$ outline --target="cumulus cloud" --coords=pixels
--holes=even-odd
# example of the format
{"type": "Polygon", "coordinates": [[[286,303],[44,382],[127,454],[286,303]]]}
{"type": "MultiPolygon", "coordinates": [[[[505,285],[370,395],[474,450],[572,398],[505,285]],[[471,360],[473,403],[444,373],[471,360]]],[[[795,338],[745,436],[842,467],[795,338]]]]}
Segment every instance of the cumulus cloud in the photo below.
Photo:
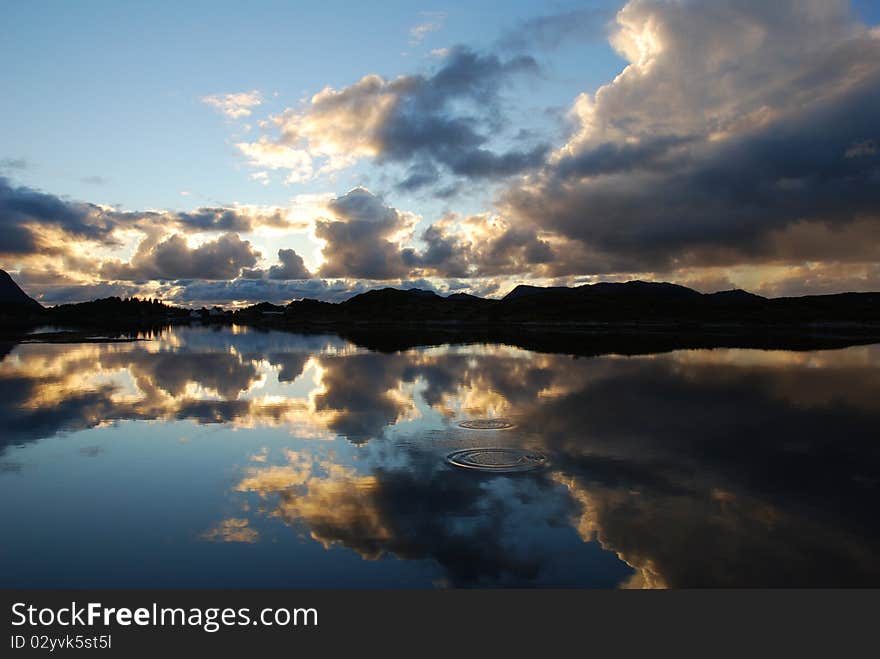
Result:
{"type": "Polygon", "coordinates": [[[537,72],[537,63],[530,57],[522,55],[504,60],[493,54],[482,55],[463,47],[449,49],[438,69],[430,75],[406,75],[389,80],[374,74],[365,76],[355,83],[342,89],[325,88],[299,107],[291,108],[273,119],[281,134],[276,140],[265,136],[254,142],[241,142],[237,146],[255,166],[290,170],[289,181],[299,181],[349,167],[365,157],[381,163],[399,163],[410,169],[403,187],[416,188],[435,182],[442,170],[457,176],[482,179],[502,178],[535,166],[541,162],[547,150],[544,144],[536,144],[500,151],[492,149],[490,136],[500,128],[498,95],[503,85],[516,74],[537,72]]]}
{"type": "Polygon", "coordinates": [[[262,94],[257,90],[245,92],[231,93],[210,95],[202,97],[202,102],[212,107],[231,119],[238,119],[244,117],[250,116],[252,112],[251,108],[258,106],[262,104],[262,94]]]}
{"type": "Polygon", "coordinates": [[[493,276],[532,272],[553,261],[555,254],[551,245],[532,230],[513,226],[493,214],[480,214],[461,218],[451,215],[428,226],[420,237],[426,248],[420,250],[410,247],[403,249],[402,256],[404,262],[424,276],[452,277],[457,278],[493,276]]]}
{"type": "Polygon", "coordinates": [[[305,264],[301,256],[291,249],[278,249],[278,263],[272,266],[267,270],[245,270],[241,275],[247,279],[262,279],[266,277],[270,279],[282,279],[286,280],[295,279],[311,279],[312,276],[305,264]]]}
{"type": "Polygon", "coordinates": [[[318,219],[315,224],[315,236],[324,242],[322,253],[325,260],[318,271],[321,277],[356,277],[372,279],[390,279],[406,276],[408,270],[400,257],[399,236],[413,225],[414,218],[384,204],[381,199],[363,188],[357,188],[330,202],[327,207],[333,214],[335,219],[318,219]]]}
{"type": "MultiPolygon", "coordinates": [[[[804,223],[839,229],[855,224],[880,229],[880,163],[871,147],[877,135],[876,115],[880,114],[880,39],[850,16],[847,2],[753,2],[709,3],[632,0],[618,14],[610,41],[630,63],[619,76],[594,94],[580,94],[571,112],[575,128],[568,142],[550,156],[548,165],[502,196],[501,206],[510,218],[578,242],[598,256],[597,263],[623,269],[655,270],[717,264],[719,258],[731,264],[802,258],[778,235],[804,223]]],[[[834,239],[824,247],[812,242],[813,256],[823,258],[840,249],[834,239]]]]}
{"type": "Polygon", "coordinates": [[[292,280],[298,280],[309,279],[311,276],[303,261],[302,257],[296,253],[294,249],[280,249],[278,252],[279,265],[274,265],[269,268],[268,275],[269,279],[292,280]]]}
{"type": "Polygon", "coordinates": [[[110,280],[161,280],[194,278],[212,280],[234,279],[239,276],[244,268],[252,268],[260,256],[249,241],[243,240],[235,233],[225,233],[215,240],[206,242],[196,247],[190,247],[182,235],[174,234],[162,240],[149,236],[141,242],[129,263],[113,260],[104,262],[101,268],[101,277],[110,280]]]}
{"type": "Polygon", "coordinates": [[[512,226],[492,213],[460,217],[449,215],[427,226],[418,236],[418,242],[413,241],[417,216],[386,205],[383,199],[363,188],[357,188],[330,202],[327,207],[334,219],[318,219],[315,224],[315,236],[323,241],[322,254],[324,261],[317,273],[323,277],[353,277],[377,280],[436,277],[443,279],[493,276],[508,273],[522,273],[551,262],[555,252],[548,242],[529,229],[512,226]]]}

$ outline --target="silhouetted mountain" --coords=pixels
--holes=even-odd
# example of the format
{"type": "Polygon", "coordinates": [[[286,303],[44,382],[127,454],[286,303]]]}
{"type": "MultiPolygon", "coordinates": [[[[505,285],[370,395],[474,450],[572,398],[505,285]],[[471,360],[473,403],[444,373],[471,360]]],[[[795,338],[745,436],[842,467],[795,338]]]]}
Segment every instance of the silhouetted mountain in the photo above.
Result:
{"type": "Polygon", "coordinates": [[[7,306],[20,306],[33,309],[42,309],[42,305],[25,293],[5,270],[0,270],[0,305],[7,306]]]}

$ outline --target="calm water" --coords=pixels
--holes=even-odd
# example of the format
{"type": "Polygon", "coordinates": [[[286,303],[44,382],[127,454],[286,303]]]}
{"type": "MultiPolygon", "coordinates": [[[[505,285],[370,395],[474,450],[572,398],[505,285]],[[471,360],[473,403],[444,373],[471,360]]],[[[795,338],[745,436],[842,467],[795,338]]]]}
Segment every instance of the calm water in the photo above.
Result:
{"type": "Polygon", "coordinates": [[[880,585],[880,431],[880,345],[823,351],[694,350],[645,356],[577,358],[498,345],[458,345],[420,348],[389,354],[373,352],[333,336],[308,336],[232,328],[175,330],[151,341],[96,344],[22,344],[11,348],[0,363],[0,586],[172,586],[383,587],[552,586],[618,587],[880,585]],[[455,468],[444,461],[450,452],[473,447],[519,447],[548,457],[549,465],[539,471],[500,475],[455,468]],[[487,417],[509,419],[516,427],[505,430],[463,430],[459,422],[487,417]]]}

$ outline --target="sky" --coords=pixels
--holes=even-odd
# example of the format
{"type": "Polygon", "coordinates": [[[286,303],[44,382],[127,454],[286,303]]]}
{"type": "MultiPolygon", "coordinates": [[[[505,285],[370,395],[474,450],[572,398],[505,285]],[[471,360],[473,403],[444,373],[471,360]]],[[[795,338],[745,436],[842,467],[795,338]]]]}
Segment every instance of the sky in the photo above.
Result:
{"type": "Polygon", "coordinates": [[[880,290],[880,1],[864,0],[534,2],[261,2],[8,2],[0,26],[0,192],[0,265],[44,305],[134,294],[191,306],[314,298],[336,301],[371,288],[391,285],[499,297],[518,284],[567,285],[636,279],[671,281],[709,292],[737,287],[772,296],[880,290]]]}

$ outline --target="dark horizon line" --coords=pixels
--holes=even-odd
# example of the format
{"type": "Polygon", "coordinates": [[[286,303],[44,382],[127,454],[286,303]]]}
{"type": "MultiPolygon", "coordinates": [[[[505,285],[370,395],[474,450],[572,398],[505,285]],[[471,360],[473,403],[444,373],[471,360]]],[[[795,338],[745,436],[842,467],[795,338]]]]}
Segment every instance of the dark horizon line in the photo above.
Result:
{"type": "MultiPolygon", "coordinates": [[[[242,310],[260,305],[287,306],[296,302],[313,301],[331,305],[339,305],[361,296],[381,291],[390,291],[411,292],[430,295],[445,299],[462,296],[489,302],[502,302],[526,288],[536,291],[572,291],[599,286],[608,287],[644,284],[658,286],[676,287],[706,297],[739,294],[766,301],[808,299],[855,295],[879,295],[880,291],[843,291],[836,293],[826,293],[769,297],[760,295],[741,288],[732,288],[705,293],[685,285],[667,281],[656,281],[636,279],[624,281],[600,281],[572,286],[542,286],[520,283],[502,297],[488,297],[460,292],[440,293],[435,290],[412,286],[407,288],[391,286],[378,286],[356,293],[344,299],[331,301],[308,297],[292,298],[285,302],[275,303],[268,300],[256,300],[242,307],[232,307],[232,310],[242,310]]],[[[28,297],[46,310],[114,299],[155,300],[168,306],[195,311],[208,308],[228,308],[222,303],[196,305],[179,303],[158,298],[133,296],[110,296],[75,302],[66,302],[46,306],[26,293],[7,271],[0,269],[0,276],[5,275],[28,297]]]]}

